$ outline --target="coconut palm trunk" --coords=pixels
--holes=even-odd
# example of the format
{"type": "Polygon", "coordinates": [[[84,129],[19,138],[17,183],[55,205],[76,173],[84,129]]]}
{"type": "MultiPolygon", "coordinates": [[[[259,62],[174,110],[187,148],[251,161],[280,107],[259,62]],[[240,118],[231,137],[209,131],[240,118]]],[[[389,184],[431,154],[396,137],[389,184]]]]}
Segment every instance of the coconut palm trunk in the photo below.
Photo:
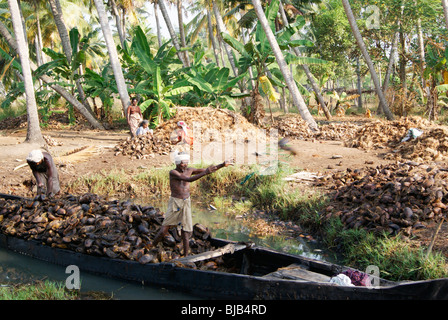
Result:
{"type": "Polygon", "coordinates": [[[115,1],[113,0],[110,1],[111,9],[112,13],[115,18],[117,31],[119,36],[120,41],[122,48],[124,45],[125,37],[123,31],[123,25],[118,8],[115,1]]]}
{"type": "Polygon", "coordinates": [[[223,45],[227,55],[232,70],[235,77],[239,75],[238,74],[237,70],[230,46],[226,43],[222,41],[221,34],[222,33],[227,31],[224,24],[218,7],[216,3],[216,1],[212,1],[213,5],[213,9],[216,21],[218,33],[218,37],[223,45]]]}
{"type": "Polygon", "coordinates": [[[376,72],[373,64],[368,53],[361,35],[357,26],[356,21],[350,6],[348,0],[342,0],[343,5],[350,25],[358,46],[361,51],[368,66],[373,81],[375,86],[376,92],[378,96],[384,112],[388,120],[393,120],[394,117],[389,108],[381,87],[381,85],[376,72]]]}
{"type": "MultiPolygon", "coordinates": [[[[95,129],[104,129],[101,123],[99,123],[91,113],[86,109],[84,105],[80,102],[64,88],[62,86],[58,85],[56,80],[46,75],[40,75],[39,78],[51,87],[55,91],[58,93],[77,110],[78,110],[95,129]]],[[[16,43],[6,27],[1,21],[0,23],[0,34],[4,37],[8,44],[11,50],[15,51],[17,53],[20,51],[16,43]]],[[[31,70],[34,71],[38,68],[30,59],[29,63],[31,70]]]]}
{"type": "Polygon", "coordinates": [[[289,70],[283,55],[280,48],[270,27],[264,12],[261,5],[260,0],[252,0],[253,5],[257,16],[262,27],[265,33],[269,43],[276,58],[278,64],[289,90],[295,105],[298,109],[301,116],[307,123],[311,131],[318,134],[319,130],[317,124],[311,115],[308,109],[289,70]]]}
{"type": "MultiPolygon", "coordinates": [[[[186,44],[185,33],[183,23],[183,15],[182,4],[182,0],[177,0],[177,11],[178,15],[179,33],[180,37],[181,45],[182,48],[186,48],[186,44]]],[[[189,67],[190,65],[189,57],[188,55],[188,51],[183,51],[184,59],[186,66],[189,67]]]]}
{"type": "Polygon", "coordinates": [[[448,4],[447,0],[442,0],[443,11],[444,15],[445,26],[448,31],[448,4]]]}
{"type": "MultiPolygon", "coordinates": [[[[303,64],[302,67],[316,95],[318,101],[322,108],[327,119],[329,120],[331,119],[331,115],[328,109],[322,96],[319,88],[314,78],[307,65],[303,64]]],[[[286,16],[282,3],[282,1],[279,1],[279,10],[283,21],[285,26],[289,26],[289,23],[286,16]]],[[[299,49],[295,47],[292,48],[295,54],[300,57],[301,55],[299,49]]],[[[297,38],[294,34],[292,37],[293,40],[297,38]]]]}
{"type": "Polygon", "coordinates": [[[24,33],[19,6],[16,0],[8,0],[9,10],[10,8],[11,18],[16,39],[18,51],[22,68],[22,72],[24,79],[25,92],[26,96],[27,114],[27,134],[24,142],[44,144],[44,140],[41,133],[38,114],[33,82],[29,60],[29,55],[28,48],[26,44],[26,37],[24,33]]]}
{"type": "Polygon", "coordinates": [[[214,36],[213,32],[213,28],[210,11],[209,8],[206,8],[207,19],[207,23],[208,31],[214,54],[217,66],[220,67],[218,52],[217,45],[214,36]]]}
{"type": "Polygon", "coordinates": [[[158,0],[158,3],[163,17],[167,26],[172,41],[175,48],[177,52],[176,52],[178,57],[182,63],[185,68],[187,65],[184,59],[179,42],[173,27],[167,10],[166,5],[164,0],[158,0]]]}
{"type": "Polygon", "coordinates": [[[155,0],[154,3],[154,11],[156,26],[157,32],[157,36],[159,48],[162,46],[162,38],[160,30],[160,25],[158,13],[158,7],[157,0],[155,0]]]}
{"type": "Polygon", "coordinates": [[[108,50],[110,61],[112,67],[118,90],[124,113],[124,115],[127,115],[127,109],[130,104],[130,100],[127,89],[120,62],[119,63],[118,55],[108,20],[105,8],[102,0],[94,0],[95,6],[97,10],[99,19],[101,26],[108,50]]]}
{"type": "MultiPolygon", "coordinates": [[[[61,41],[64,53],[66,56],[69,62],[72,60],[72,49],[67,29],[63,18],[63,14],[61,6],[59,0],[49,0],[50,7],[53,15],[54,19],[61,41]]],[[[83,88],[79,79],[78,78],[75,82],[81,100],[88,111],[92,113],[92,111],[85,94],[83,88]]],[[[78,71],[75,71],[75,74],[78,74],[78,71]]]]}
{"type": "MultiPolygon", "coordinates": [[[[389,84],[390,76],[392,72],[393,67],[395,58],[395,53],[397,48],[398,42],[398,32],[395,32],[393,36],[393,37],[390,54],[389,57],[389,61],[388,65],[384,79],[382,89],[384,94],[386,94],[389,84]]],[[[381,114],[383,112],[381,103],[378,104],[377,114],[381,114]]]]}

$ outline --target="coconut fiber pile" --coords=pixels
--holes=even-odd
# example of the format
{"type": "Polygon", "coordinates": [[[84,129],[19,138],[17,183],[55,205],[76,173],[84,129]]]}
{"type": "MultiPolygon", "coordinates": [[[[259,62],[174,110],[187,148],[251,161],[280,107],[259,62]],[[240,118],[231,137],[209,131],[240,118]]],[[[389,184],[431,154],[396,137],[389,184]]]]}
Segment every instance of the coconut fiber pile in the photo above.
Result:
{"type": "Polygon", "coordinates": [[[153,136],[149,135],[130,138],[118,144],[115,149],[115,155],[121,154],[140,159],[156,154],[167,154],[173,150],[173,146],[170,140],[176,137],[175,133],[178,121],[185,121],[197,143],[205,143],[213,141],[248,139],[256,135],[257,128],[248,122],[244,117],[226,109],[218,109],[207,107],[178,107],[175,115],[170,119],[155,128],[153,136]]]}
{"type": "Polygon", "coordinates": [[[353,138],[355,134],[360,127],[358,124],[347,122],[336,122],[328,124],[319,125],[320,132],[316,134],[313,133],[309,130],[308,125],[298,114],[293,116],[289,116],[283,117],[276,121],[274,127],[279,130],[279,135],[283,137],[289,137],[302,140],[310,140],[314,139],[323,140],[330,140],[341,141],[347,139],[353,138]]]}
{"type": "Polygon", "coordinates": [[[376,121],[367,123],[356,131],[353,137],[345,142],[345,146],[367,150],[372,150],[396,147],[406,135],[411,128],[416,128],[420,130],[427,130],[431,125],[429,121],[418,117],[405,117],[398,120],[390,121],[376,121]]]}
{"type": "Polygon", "coordinates": [[[333,192],[330,204],[324,213],[326,219],[338,216],[347,228],[363,228],[370,231],[392,233],[402,232],[406,235],[410,235],[420,228],[424,228],[433,219],[439,220],[442,216],[446,216],[448,199],[448,170],[440,167],[412,162],[355,170],[348,169],[344,172],[340,172],[321,178],[318,183],[323,186],[329,187],[333,192]]]}
{"type": "MultiPolygon", "coordinates": [[[[182,251],[179,236],[175,230],[164,238],[163,243],[152,249],[148,246],[160,227],[164,217],[162,212],[151,206],[140,206],[127,201],[106,201],[94,194],[87,193],[81,196],[68,195],[60,198],[46,199],[42,196],[38,196],[34,199],[12,200],[0,199],[0,231],[5,234],[29,240],[33,239],[49,246],[71,250],[91,255],[138,261],[143,264],[161,262],[179,258],[182,251]]],[[[190,242],[190,247],[193,254],[204,252],[213,249],[207,239],[210,235],[208,228],[196,223],[190,242]]],[[[200,267],[200,264],[188,267],[200,267]]]]}

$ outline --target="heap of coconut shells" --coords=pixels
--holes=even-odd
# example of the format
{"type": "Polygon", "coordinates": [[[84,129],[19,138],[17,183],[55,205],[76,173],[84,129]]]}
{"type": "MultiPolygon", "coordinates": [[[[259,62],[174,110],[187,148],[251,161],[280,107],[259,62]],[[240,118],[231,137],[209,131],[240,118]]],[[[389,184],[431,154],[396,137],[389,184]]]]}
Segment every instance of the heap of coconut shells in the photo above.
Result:
{"type": "Polygon", "coordinates": [[[348,228],[363,228],[369,231],[378,232],[394,233],[401,232],[406,235],[410,235],[417,230],[424,227],[433,219],[439,219],[447,214],[448,192],[448,169],[443,168],[435,165],[421,164],[414,162],[407,162],[369,168],[342,171],[320,178],[317,184],[333,190],[330,204],[323,214],[327,220],[333,217],[339,217],[344,225],[348,228]]]}
{"type": "Polygon", "coordinates": [[[360,127],[360,124],[349,122],[340,122],[324,123],[319,126],[320,133],[313,133],[309,128],[307,123],[298,115],[290,115],[279,118],[275,123],[274,126],[278,131],[279,135],[283,137],[289,137],[307,141],[315,139],[316,140],[326,140],[341,141],[353,138],[360,127]]]}
{"type": "Polygon", "coordinates": [[[116,145],[114,150],[116,156],[120,154],[130,157],[134,159],[143,159],[153,157],[157,154],[158,155],[165,155],[171,152],[173,147],[168,137],[164,136],[163,134],[157,133],[153,135],[148,133],[148,134],[136,136],[137,137],[130,137],[116,145]]]}
{"type": "Polygon", "coordinates": [[[381,121],[379,120],[367,123],[358,129],[355,133],[352,138],[345,141],[345,146],[365,150],[375,150],[379,149],[392,148],[396,147],[407,134],[410,129],[415,128],[424,131],[431,127],[431,123],[429,121],[419,117],[404,117],[397,120],[391,121],[381,121]]]}
{"type": "Polygon", "coordinates": [[[208,107],[177,107],[175,115],[155,128],[153,135],[150,134],[126,139],[118,144],[115,148],[115,155],[123,154],[135,159],[142,159],[156,155],[167,155],[176,148],[171,142],[176,140],[177,123],[182,120],[186,123],[194,137],[196,143],[208,143],[214,141],[235,141],[239,140],[246,141],[255,140],[259,130],[242,116],[232,111],[225,109],[219,109],[208,107]]]}
{"type": "MultiPolygon", "coordinates": [[[[0,230],[4,234],[30,240],[35,240],[45,245],[91,255],[138,261],[143,264],[168,261],[179,258],[182,251],[180,237],[173,228],[157,247],[151,247],[152,239],[159,230],[164,217],[161,211],[151,206],[141,206],[128,201],[106,201],[95,194],[87,193],[80,196],[69,195],[59,198],[48,199],[43,196],[38,196],[34,199],[12,200],[0,199],[0,230]]],[[[208,240],[210,233],[207,227],[196,223],[190,242],[191,253],[196,254],[214,249],[208,240]]],[[[191,265],[190,267],[199,268],[201,265],[191,265]]]]}

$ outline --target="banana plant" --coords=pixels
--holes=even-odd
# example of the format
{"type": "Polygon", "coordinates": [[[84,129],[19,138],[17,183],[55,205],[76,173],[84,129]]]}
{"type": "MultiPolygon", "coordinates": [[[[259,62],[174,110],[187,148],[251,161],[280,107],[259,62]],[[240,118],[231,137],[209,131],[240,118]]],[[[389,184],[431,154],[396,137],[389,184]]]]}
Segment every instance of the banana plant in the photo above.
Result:
{"type": "Polygon", "coordinates": [[[98,97],[102,103],[102,117],[105,117],[110,124],[112,120],[111,113],[112,107],[114,102],[113,95],[118,93],[118,88],[117,90],[115,79],[112,73],[110,65],[105,66],[100,74],[86,67],[86,72],[84,78],[85,93],[89,96],[94,99],[98,97]]]}
{"type": "MultiPolygon", "coordinates": [[[[429,85],[430,94],[426,97],[430,99],[422,99],[424,103],[426,101],[428,108],[427,112],[430,120],[434,120],[438,110],[438,105],[443,104],[443,98],[441,103],[439,103],[439,96],[446,88],[445,84],[448,82],[448,77],[446,77],[448,69],[448,44],[447,40],[442,43],[429,42],[425,48],[427,53],[426,62],[426,68],[423,73],[423,74],[429,85]]],[[[423,98],[425,95],[421,94],[423,98]]]]}
{"type": "Polygon", "coordinates": [[[181,65],[180,61],[176,58],[176,52],[174,48],[168,46],[169,41],[165,43],[153,54],[145,34],[141,27],[137,27],[131,46],[124,45],[121,65],[129,71],[124,76],[131,82],[132,87],[128,89],[128,93],[139,95],[143,101],[139,106],[145,118],[149,118],[152,122],[152,126],[156,126],[163,121],[164,118],[169,119],[173,114],[176,106],[175,102],[179,101],[181,96],[193,89],[193,86],[178,78],[176,72],[176,65],[181,65]]]}
{"type": "Polygon", "coordinates": [[[230,76],[230,71],[227,67],[219,68],[213,62],[205,66],[202,63],[205,52],[199,51],[195,53],[193,64],[190,68],[184,75],[185,82],[195,87],[194,90],[189,92],[184,98],[197,103],[197,104],[219,108],[225,108],[235,110],[236,104],[236,99],[238,99],[248,95],[234,92],[232,90],[240,80],[247,76],[246,72],[240,74],[236,77],[230,76]]]}
{"type": "Polygon", "coordinates": [[[150,97],[142,103],[140,104],[140,108],[143,114],[148,114],[147,109],[150,110],[149,117],[154,126],[156,126],[163,121],[164,117],[168,119],[174,114],[175,105],[173,101],[178,98],[178,96],[192,90],[192,86],[184,85],[184,83],[179,83],[176,85],[168,85],[162,80],[160,67],[156,66],[152,80],[147,82],[142,82],[135,88],[134,92],[144,92],[150,97]],[[148,88],[146,87],[152,83],[152,87],[148,88]]]}

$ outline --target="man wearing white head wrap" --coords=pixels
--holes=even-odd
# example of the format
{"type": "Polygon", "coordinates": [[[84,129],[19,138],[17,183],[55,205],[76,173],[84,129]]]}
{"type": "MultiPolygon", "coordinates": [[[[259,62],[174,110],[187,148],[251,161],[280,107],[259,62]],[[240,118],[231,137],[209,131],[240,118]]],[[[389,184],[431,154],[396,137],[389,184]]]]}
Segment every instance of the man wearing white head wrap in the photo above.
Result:
{"type": "Polygon", "coordinates": [[[192,225],[190,191],[190,182],[194,182],[202,177],[215,171],[221,168],[226,167],[233,164],[227,161],[217,166],[210,166],[205,169],[199,169],[188,167],[189,157],[189,153],[178,153],[175,157],[176,168],[170,171],[169,175],[170,179],[171,196],[168,203],[168,207],[164,217],[161,229],[155,237],[152,246],[156,246],[165,236],[171,227],[176,226],[181,228],[181,236],[184,249],[184,256],[187,256],[189,252],[189,239],[193,229],[192,225]]]}
{"type": "Polygon", "coordinates": [[[50,197],[55,195],[55,194],[59,193],[60,189],[59,179],[57,170],[53,160],[50,154],[37,149],[31,151],[26,159],[28,164],[31,169],[34,176],[36,180],[37,186],[37,194],[42,194],[44,189],[46,189],[46,195],[50,197]]]}
{"type": "Polygon", "coordinates": [[[174,161],[176,165],[180,164],[183,161],[187,161],[187,163],[190,159],[190,155],[188,153],[184,153],[180,152],[181,153],[177,153],[174,158],[174,161]]]}

